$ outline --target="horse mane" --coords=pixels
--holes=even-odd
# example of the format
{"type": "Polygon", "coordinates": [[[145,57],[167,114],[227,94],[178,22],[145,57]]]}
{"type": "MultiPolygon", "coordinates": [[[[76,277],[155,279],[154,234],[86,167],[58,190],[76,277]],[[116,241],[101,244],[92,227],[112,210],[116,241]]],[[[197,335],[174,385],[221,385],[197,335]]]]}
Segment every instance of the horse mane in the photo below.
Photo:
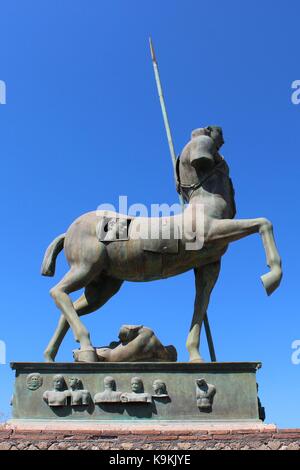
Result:
{"type": "Polygon", "coordinates": [[[237,210],[236,212],[235,194],[235,191],[232,180],[228,174],[229,184],[230,192],[230,196],[232,208],[233,213],[232,218],[234,218],[236,214],[237,210]]]}
{"type": "MultiPolygon", "coordinates": [[[[225,167],[225,171],[219,170],[220,171],[227,176],[229,187],[229,195],[232,212],[232,220],[236,215],[235,192],[232,180],[229,175],[229,167],[224,157],[217,153],[216,158],[216,165],[225,167]]],[[[177,183],[176,188],[178,193],[182,195],[183,199],[189,202],[190,199],[192,194],[188,194],[188,190],[193,190],[197,189],[197,185],[192,185],[189,187],[181,184],[180,173],[180,154],[177,158],[175,167],[177,183]]],[[[204,180],[199,182],[199,187],[201,187],[209,177],[211,175],[209,174],[203,179],[204,180]]],[[[209,172],[210,173],[213,174],[213,171],[209,172]]]]}
{"type": "Polygon", "coordinates": [[[228,178],[229,188],[229,193],[231,204],[233,214],[231,218],[233,219],[235,216],[237,211],[236,210],[235,195],[235,191],[231,177],[229,175],[229,167],[226,161],[223,156],[219,155],[220,159],[221,159],[224,161],[226,169],[226,173],[228,178]]]}

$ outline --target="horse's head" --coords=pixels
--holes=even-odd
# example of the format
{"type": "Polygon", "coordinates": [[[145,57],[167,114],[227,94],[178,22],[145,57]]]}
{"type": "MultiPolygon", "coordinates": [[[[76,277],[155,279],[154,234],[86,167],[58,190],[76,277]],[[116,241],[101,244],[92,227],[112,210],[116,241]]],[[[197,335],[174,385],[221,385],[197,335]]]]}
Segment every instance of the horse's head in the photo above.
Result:
{"type": "Polygon", "coordinates": [[[223,132],[221,127],[217,126],[208,126],[206,129],[207,135],[209,135],[213,140],[214,141],[218,151],[224,143],[223,132]]]}
{"type": "Polygon", "coordinates": [[[217,148],[213,139],[206,135],[197,135],[190,140],[189,159],[190,165],[195,169],[197,173],[204,172],[208,170],[212,169],[215,164],[216,160],[215,156],[217,152],[217,148]]]}
{"type": "Polygon", "coordinates": [[[181,166],[179,178],[182,183],[196,183],[201,176],[212,169],[218,162],[219,164],[221,158],[218,152],[224,141],[221,127],[212,126],[204,128],[199,128],[192,131],[190,140],[183,150],[180,159],[181,166]]]}
{"type": "Polygon", "coordinates": [[[197,196],[199,190],[202,186],[207,192],[220,194],[231,208],[228,217],[234,216],[235,211],[233,186],[229,177],[229,169],[224,159],[220,156],[219,151],[224,142],[222,128],[215,126],[209,126],[205,128],[199,128],[192,131],[191,138],[183,150],[177,163],[177,170],[178,186],[185,201],[189,202],[192,196],[197,196]]]}
{"type": "Polygon", "coordinates": [[[205,128],[199,128],[192,131],[191,139],[188,145],[189,149],[189,164],[198,172],[204,172],[213,168],[215,164],[219,162],[220,158],[218,152],[220,148],[224,143],[223,134],[221,127],[213,126],[209,126],[205,128]]]}
{"type": "Polygon", "coordinates": [[[191,139],[201,135],[205,135],[211,137],[214,141],[216,145],[218,150],[219,150],[224,143],[223,132],[222,128],[219,126],[206,126],[208,127],[194,129],[191,134],[191,139]]]}

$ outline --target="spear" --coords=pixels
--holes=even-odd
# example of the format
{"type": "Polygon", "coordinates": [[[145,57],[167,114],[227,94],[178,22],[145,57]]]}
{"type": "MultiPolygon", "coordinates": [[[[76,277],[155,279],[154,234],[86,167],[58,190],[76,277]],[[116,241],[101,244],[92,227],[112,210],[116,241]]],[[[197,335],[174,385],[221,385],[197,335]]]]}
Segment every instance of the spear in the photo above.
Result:
{"type": "MultiPolygon", "coordinates": [[[[176,156],[172,137],[167,113],[165,103],[159,72],[158,65],[156,58],[153,45],[151,37],[149,38],[150,48],[153,66],[156,83],[160,102],[164,123],[166,131],[169,148],[173,167],[175,184],[177,185],[176,162],[176,156]]],[[[179,200],[183,210],[184,208],[184,203],[183,199],[181,195],[179,195],[179,200]]]]}
{"type": "MultiPolygon", "coordinates": [[[[149,39],[151,55],[156,83],[160,102],[164,123],[166,131],[169,148],[171,156],[174,173],[175,184],[177,185],[176,162],[176,156],[171,132],[168,117],[162,88],[157,61],[151,37],[149,39]]],[[[204,325],[208,344],[211,360],[212,362],[216,362],[216,358],[214,346],[210,327],[208,317],[206,312],[204,319],[204,325]]],[[[184,203],[183,199],[181,195],[179,195],[179,199],[183,210],[184,208],[184,203]]]]}

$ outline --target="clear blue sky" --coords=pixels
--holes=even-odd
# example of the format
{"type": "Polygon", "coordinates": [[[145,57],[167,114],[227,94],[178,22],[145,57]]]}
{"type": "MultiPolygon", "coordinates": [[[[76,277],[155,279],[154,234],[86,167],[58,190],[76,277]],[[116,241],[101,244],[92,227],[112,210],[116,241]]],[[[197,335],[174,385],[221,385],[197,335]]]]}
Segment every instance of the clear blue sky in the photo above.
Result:
{"type": "MultiPolygon", "coordinates": [[[[258,234],[232,244],[224,258],[220,279],[213,293],[209,311],[218,359],[222,361],[262,361],[263,367],[258,374],[261,399],[266,408],[267,420],[283,427],[300,427],[300,367],[291,363],[291,342],[300,338],[299,291],[299,133],[300,107],[291,103],[291,83],[299,77],[299,1],[263,1],[137,0],[84,1],[72,0],[7,0],[0,3],[0,78],[7,84],[7,105],[0,105],[1,139],[1,292],[0,337],[7,345],[7,361],[41,361],[43,351],[56,325],[59,314],[48,292],[66,270],[64,255],[59,256],[55,278],[41,278],[39,271],[45,248],[53,238],[64,231],[75,218],[105,202],[116,203],[119,195],[127,195],[130,203],[172,203],[178,201],[172,178],[172,171],[148,49],[148,35],[152,35],[156,47],[177,153],[185,145],[193,128],[209,124],[222,125],[226,142],[222,152],[230,166],[236,192],[238,218],[266,216],[273,222],[278,246],[283,259],[284,277],[280,289],[269,299],[261,286],[260,275],[266,272],[264,251],[258,234]]],[[[164,343],[173,343],[178,350],[180,362],[188,359],[185,343],[192,314],[194,295],[193,272],[175,278],[149,283],[126,283],[118,294],[100,311],[84,318],[95,345],[104,345],[115,338],[121,323],[142,324],[152,327],[164,343]]],[[[9,402],[14,376],[8,366],[0,365],[0,410],[6,418],[10,412],[9,402]]],[[[77,345],[69,333],[58,356],[59,361],[71,361],[71,350],[77,345]]],[[[204,355],[209,358],[205,344],[204,355]]]]}

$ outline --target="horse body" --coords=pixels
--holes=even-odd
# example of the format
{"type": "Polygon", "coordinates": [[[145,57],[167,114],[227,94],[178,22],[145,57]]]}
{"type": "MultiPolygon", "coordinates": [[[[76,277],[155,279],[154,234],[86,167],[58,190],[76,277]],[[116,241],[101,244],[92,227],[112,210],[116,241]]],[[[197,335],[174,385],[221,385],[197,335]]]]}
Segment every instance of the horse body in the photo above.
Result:
{"type": "Polygon", "coordinates": [[[70,227],[64,236],[57,237],[47,249],[41,270],[44,275],[53,275],[55,270],[55,259],[62,247],[71,269],[64,277],[50,292],[62,314],[56,331],[45,352],[46,361],[53,361],[63,338],[70,324],[86,360],[95,360],[95,352],[90,340],[89,333],[80,320],[80,316],[97,310],[118,291],[124,281],[149,281],[175,276],[191,269],[195,269],[196,294],[194,312],[187,344],[191,361],[202,361],[199,351],[201,326],[207,309],[211,293],[219,274],[221,257],[226,251],[229,243],[254,233],[260,232],[264,244],[268,265],[272,270],[261,278],[269,295],[278,287],[282,276],[280,259],[275,245],[271,223],[266,219],[231,220],[235,214],[234,192],[227,165],[217,152],[211,150],[213,142],[209,137],[197,136],[183,151],[180,160],[180,183],[183,195],[189,203],[183,213],[168,217],[149,218],[143,217],[130,217],[112,212],[95,211],[82,215],[70,227]],[[106,219],[124,220],[129,225],[127,240],[99,241],[98,231],[99,225],[106,219]],[[72,304],[69,294],[84,287],[86,292],[72,304]]]}
{"type": "MultiPolygon", "coordinates": [[[[207,202],[201,197],[194,196],[190,202],[190,206],[183,213],[171,217],[149,218],[141,217],[133,218],[130,223],[128,240],[118,240],[107,243],[99,241],[97,237],[97,225],[101,222],[101,218],[108,214],[97,211],[85,214],[72,224],[66,234],[64,244],[65,255],[70,266],[85,262],[97,265],[101,273],[124,281],[142,282],[161,279],[177,275],[194,268],[202,266],[220,257],[224,253],[226,244],[221,246],[220,250],[216,250],[216,246],[208,241],[207,236],[212,218],[202,211],[203,207],[207,207],[207,202]],[[159,245],[165,241],[161,229],[163,222],[168,229],[166,243],[178,243],[177,253],[169,253],[159,252],[159,245]],[[193,211],[193,207],[199,207],[198,226],[191,232],[193,221],[193,211]],[[201,249],[186,250],[186,244],[191,243],[196,244],[197,238],[201,239],[201,249]],[[189,233],[184,233],[186,227],[190,227],[189,233]],[[148,241],[152,246],[147,250],[148,241]],[[156,239],[153,234],[158,234],[156,239]]],[[[123,218],[124,214],[110,213],[109,216],[118,220],[123,218]]],[[[220,207],[226,204],[224,200],[219,202],[220,207]]],[[[216,208],[212,203],[211,205],[216,213],[216,208]]]]}
{"type": "MultiPolygon", "coordinates": [[[[108,211],[93,211],[79,217],[69,228],[65,237],[64,248],[66,257],[70,265],[82,262],[86,256],[87,262],[97,264],[101,272],[117,279],[136,282],[162,279],[180,274],[196,267],[202,266],[218,259],[223,255],[227,248],[227,243],[211,243],[208,236],[213,220],[231,218],[233,213],[232,202],[234,202],[229,181],[227,164],[223,161],[226,171],[212,173],[210,178],[203,185],[194,191],[184,212],[170,217],[136,217],[130,218],[126,215],[108,211]],[[114,219],[130,219],[128,234],[128,240],[119,240],[108,243],[99,242],[97,235],[97,227],[105,216],[114,219]],[[178,240],[178,253],[158,253],[158,246],[163,240],[164,234],[162,228],[164,223],[168,229],[166,240],[178,240]],[[203,246],[199,249],[186,250],[187,243],[195,243],[196,238],[201,238],[203,246]],[[151,241],[152,248],[147,252],[147,240],[151,241]]],[[[188,175],[189,181],[194,181],[193,175],[188,175]]]]}

